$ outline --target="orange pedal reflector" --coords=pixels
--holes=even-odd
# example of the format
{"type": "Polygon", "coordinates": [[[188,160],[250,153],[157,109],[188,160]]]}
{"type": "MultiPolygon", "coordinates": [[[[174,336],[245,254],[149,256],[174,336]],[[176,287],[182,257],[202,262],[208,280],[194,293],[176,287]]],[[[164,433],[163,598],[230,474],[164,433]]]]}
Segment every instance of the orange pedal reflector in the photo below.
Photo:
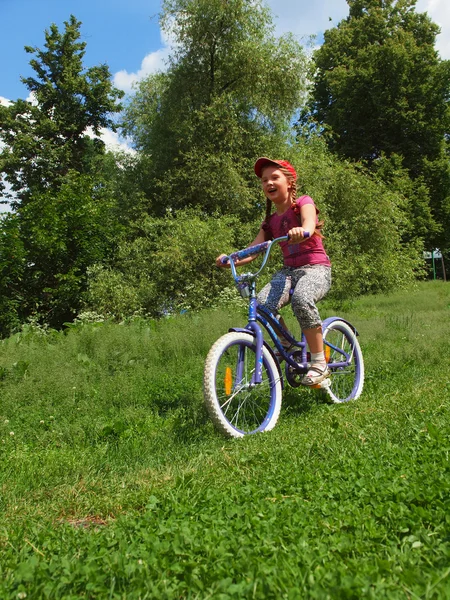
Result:
{"type": "Polygon", "coordinates": [[[232,390],[232,372],[230,367],[226,367],[225,374],[224,382],[225,386],[225,391],[226,395],[230,395],[232,390]]]}

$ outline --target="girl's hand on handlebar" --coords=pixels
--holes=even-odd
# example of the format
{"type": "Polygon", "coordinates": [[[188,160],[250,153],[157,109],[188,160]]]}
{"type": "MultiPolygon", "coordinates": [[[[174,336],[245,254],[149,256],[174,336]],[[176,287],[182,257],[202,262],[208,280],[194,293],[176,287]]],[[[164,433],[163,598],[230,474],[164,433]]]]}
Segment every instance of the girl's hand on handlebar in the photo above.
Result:
{"type": "Polygon", "coordinates": [[[222,259],[226,258],[228,256],[225,254],[220,254],[216,259],[216,266],[222,268],[229,268],[230,266],[230,264],[228,260],[225,264],[222,261],[222,259]]]}
{"type": "Polygon", "coordinates": [[[291,229],[288,233],[289,240],[288,244],[296,244],[301,242],[305,239],[310,237],[310,233],[302,227],[296,227],[291,229]]]}

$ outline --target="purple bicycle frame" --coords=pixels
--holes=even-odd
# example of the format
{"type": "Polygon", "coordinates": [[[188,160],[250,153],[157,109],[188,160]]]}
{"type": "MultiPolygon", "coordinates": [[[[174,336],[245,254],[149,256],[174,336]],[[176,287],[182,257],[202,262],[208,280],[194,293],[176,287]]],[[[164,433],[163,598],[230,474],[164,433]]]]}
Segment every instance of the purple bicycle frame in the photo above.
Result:
{"type": "MultiPolygon", "coordinates": [[[[230,263],[234,280],[237,285],[244,283],[250,287],[248,321],[246,328],[230,328],[230,331],[245,332],[251,332],[255,338],[255,369],[252,379],[253,384],[262,383],[263,351],[264,341],[263,332],[259,322],[266,329],[276,347],[283,357],[288,365],[301,372],[307,370],[307,344],[303,332],[300,340],[296,340],[290,333],[280,325],[275,315],[265,307],[259,305],[256,295],[256,280],[266,263],[273,243],[287,240],[289,236],[284,236],[233,253],[222,259],[223,264],[230,263]],[[261,267],[255,274],[246,274],[239,276],[236,271],[235,261],[266,251],[261,267]],[[279,330],[282,336],[301,351],[302,360],[299,364],[289,356],[283,347],[275,329],[279,330]]],[[[343,357],[342,361],[329,363],[330,368],[347,367],[352,357],[341,348],[335,346],[324,339],[325,344],[343,357]]],[[[358,336],[356,329],[347,321],[339,317],[330,317],[324,321],[322,327],[326,328],[332,322],[337,320],[346,322],[358,336]]],[[[273,354],[273,350],[268,346],[269,351],[273,354]]],[[[275,357],[275,360],[279,368],[279,362],[275,357]]]]}

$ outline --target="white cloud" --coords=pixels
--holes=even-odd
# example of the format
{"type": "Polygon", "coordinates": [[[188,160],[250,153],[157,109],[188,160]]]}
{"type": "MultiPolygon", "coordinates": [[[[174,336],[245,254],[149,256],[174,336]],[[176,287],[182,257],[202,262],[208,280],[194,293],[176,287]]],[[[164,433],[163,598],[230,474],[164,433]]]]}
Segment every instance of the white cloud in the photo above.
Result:
{"type": "Polygon", "coordinates": [[[95,135],[91,127],[86,130],[87,135],[93,138],[98,137],[105,143],[107,150],[117,152],[125,152],[130,154],[134,154],[135,152],[130,146],[128,140],[120,137],[120,135],[116,132],[114,132],[106,128],[101,128],[99,137],[95,135]]]}
{"type": "Polygon", "coordinates": [[[141,68],[137,72],[131,73],[125,70],[121,70],[114,75],[114,85],[118,88],[128,93],[132,91],[135,84],[147,76],[151,74],[164,69],[165,63],[169,53],[169,49],[165,47],[145,56],[141,64],[141,68]]]}
{"type": "Polygon", "coordinates": [[[30,92],[30,93],[26,99],[26,102],[30,103],[31,105],[36,106],[38,105],[38,102],[36,96],[34,92],[30,92]]]}
{"type": "Polygon", "coordinates": [[[114,85],[118,88],[128,93],[132,92],[134,85],[144,78],[149,75],[165,69],[167,59],[174,45],[172,36],[170,31],[166,34],[161,31],[161,39],[162,47],[159,49],[145,56],[141,64],[141,68],[136,72],[129,73],[127,70],[121,70],[114,75],[114,85]]]}
{"type": "MultiPolygon", "coordinates": [[[[26,99],[26,102],[29,102],[30,104],[37,105],[37,101],[34,93],[32,92],[31,92],[26,99]]],[[[1,96],[0,97],[0,105],[9,106],[14,103],[8,99],[1,96]]]]}
{"type": "Polygon", "coordinates": [[[118,151],[125,152],[131,154],[135,154],[135,152],[130,146],[128,140],[120,137],[118,133],[102,127],[101,132],[101,139],[105,144],[107,149],[111,151],[118,151]]]}

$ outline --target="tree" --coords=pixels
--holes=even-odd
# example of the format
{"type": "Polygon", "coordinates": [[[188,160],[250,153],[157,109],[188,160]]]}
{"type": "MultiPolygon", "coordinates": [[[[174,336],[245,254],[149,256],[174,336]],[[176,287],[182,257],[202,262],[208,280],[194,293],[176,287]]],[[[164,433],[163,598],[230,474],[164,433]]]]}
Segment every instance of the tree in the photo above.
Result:
{"type": "Polygon", "coordinates": [[[98,165],[95,159],[105,151],[103,141],[88,136],[89,132],[99,136],[101,128],[108,127],[115,131],[116,126],[111,116],[122,108],[116,103],[123,93],[111,85],[109,68],[105,64],[83,70],[83,60],[86,44],[79,41],[81,23],[73,15],[65,25],[65,31],[61,34],[54,23],[45,33],[45,50],[29,46],[25,47],[26,52],[37,56],[29,62],[36,73],[36,77],[21,78],[33,97],[31,101],[18,100],[7,106],[0,106],[0,138],[6,146],[0,154],[0,175],[10,183],[15,194],[13,205],[17,210],[29,200],[34,191],[57,190],[70,169],[83,173],[91,174],[98,165]]]}
{"type": "Polygon", "coordinates": [[[22,79],[32,96],[32,101],[19,100],[0,108],[0,140],[4,143],[0,155],[0,192],[6,182],[10,184],[14,216],[3,220],[0,225],[3,247],[9,248],[20,243],[20,270],[14,259],[2,261],[2,281],[9,284],[3,291],[16,313],[17,319],[22,321],[32,314],[38,314],[54,326],[59,326],[73,316],[81,302],[88,267],[111,252],[117,230],[112,197],[108,190],[108,182],[103,175],[105,150],[102,140],[92,138],[92,134],[98,135],[103,127],[116,128],[111,116],[121,108],[117,101],[123,94],[112,86],[108,67],[104,64],[84,70],[83,59],[86,44],[79,41],[81,23],[71,16],[62,34],[54,24],[45,33],[45,49],[26,47],[25,51],[36,56],[30,62],[37,76],[22,79]]]}
{"type": "Polygon", "coordinates": [[[24,291],[21,283],[26,263],[26,256],[22,240],[20,235],[18,215],[13,213],[4,213],[0,218],[0,335],[9,333],[20,325],[20,319],[19,314],[24,301],[23,295],[24,291]]]}
{"type": "MultiPolygon", "coordinates": [[[[428,187],[432,185],[431,170],[435,179],[438,169],[441,186],[435,184],[430,199],[435,222],[442,226],[445,215],[443,208],[450,193],[448,182],[448,157],[445,146],[445,135],[449,130],[450,61],[441,61],[434,46],[439,29],[426,14],[415,13],[416,0],[347,0],[350,10],[349,17],[325,33],[325,43],[314,55],[315,71],[313,81],[310,106],[311,114],[315,121],[327,131],[330,148],[343,157],[362,161],[377,170],[377,161],[393,158],[396,165],[400,156],[403,166],[413,180],[423,178],[428,187]],[[436,165],[430,170],[429,163],[436,165]]],[[[436,233],[428,243],[435,243],[439,239],[436,225],[429,221],[428,227],[436,233]]]]}
{"type": "Polygon", "coordinates": [[[301,101],[305,75],[305,56],[300,46],[289,36],[274,38],[270,12],[261,3],[247,0],[164,0],[160,27],[174,38],[174,49],[166,72],[154,75],[143,81],[128,108],[124,124],[126,133],[131,136],[137,149],[150,159],[147,193],[150,213],[161,216],[167,208],[176,209],[194,205],[209,214],[228,212],[240,213],[245,219],[254,216],[255,201],[253,176],[250,180],[253,160],[259,153],[284,150],[291,120],[301,101]]]}
{"type": "Polygon", "coordinates": [[[217,306],[220,298],[228,292],[231,297],[238,293],[230,288],[232,284],[230,272],[213,267],[216,256],[223,251],[231,251],[243,244],[242,237],[248,239],[250,232],[241,226],[236,217],[224,216],[220,219],[205,216],[191,209],[179,210],[176,216],[170,215],[162,218],[146,217],[134,225],[139,228],[139,234],[121,242],[113,268],[99,264],[89,270],[89,285],[86,308],[109,317],[121,319],[137,313],[158,317],[188,309],[198,310],[217,306]]]}
{"type": "Polygon", "coordinates": [[[342,159],[329,151],[323,136],[313,135],[307,140],[301,139],[296,146],[295,162],[299,175],[299,192],[308,194],[314,198],[324,220],[325,247],[333,265],[333,282],[329,297],[333,300],[348,300],[363,294],[386,292],[411,284],[417,276],[423,276],[422,243],[410,235],[410,224],[405,218],[407,199],[404,194],[404,189],[398,190],[376,177],[359,163],[342,159]]]}
{"type": "Polygon", "coordinates": [[[68,172],[66,179],[56,194],[51,191],[33,195],[33,199],[20,212],[20,231],[27,253],[28,263],[21,282],[25,285],[24,300],[20,309],[22,319],[36,312],[42,320],[54,327],[58,327],[75,316],[82,303],[87,281],[87,271],[90,266],[112,257],[121,229],[114,215],[115,201],[106,184],[101,185],[98,178],[89,177],[73,170],[68,172]]]}

